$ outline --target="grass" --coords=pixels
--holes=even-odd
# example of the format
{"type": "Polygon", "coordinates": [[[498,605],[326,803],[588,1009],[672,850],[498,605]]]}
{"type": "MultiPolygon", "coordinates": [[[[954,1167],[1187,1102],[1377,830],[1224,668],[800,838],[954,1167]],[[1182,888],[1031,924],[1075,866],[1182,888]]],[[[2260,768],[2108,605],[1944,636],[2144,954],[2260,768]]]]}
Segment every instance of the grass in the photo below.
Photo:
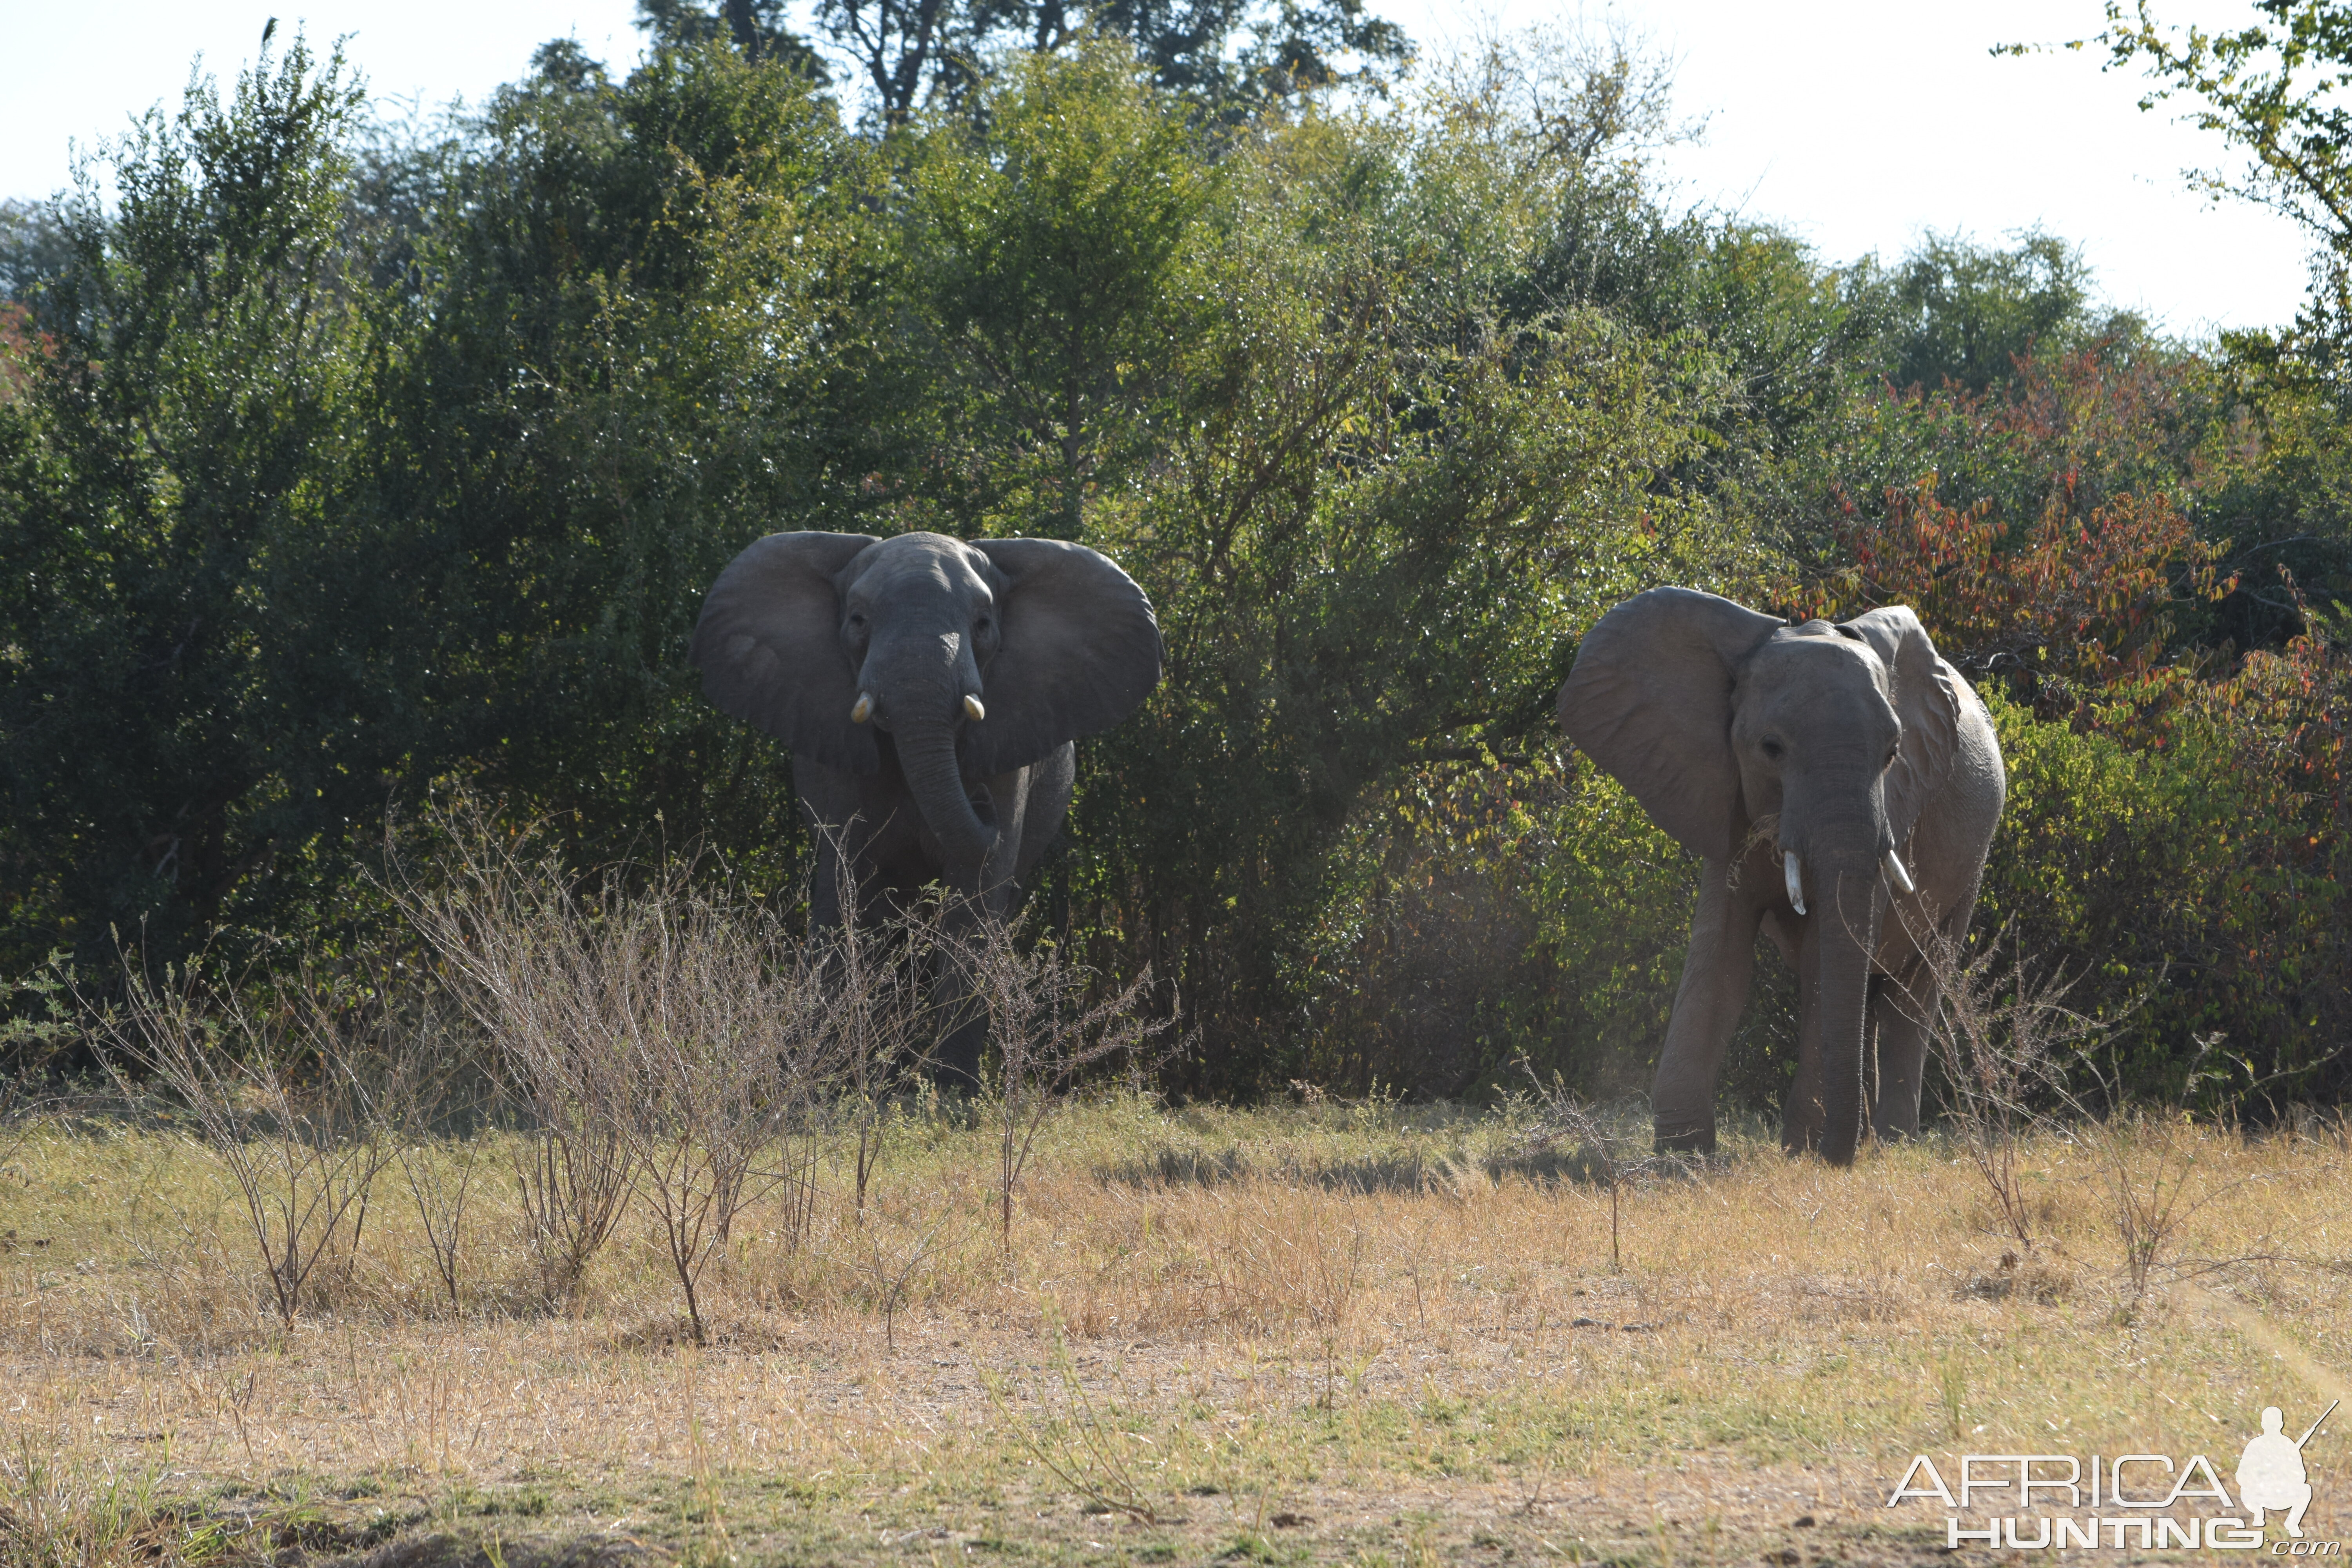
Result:
{"type": "MultiPolygon", "coordinates": [[[[306,1310],[286,1326],[220,1161],[172,1130],[91,1124],[37,1134],[0,1170],[0,1562],[321,1561],[404,1540],[412,1561],[538,1561],[565,1543],[634,1540],[685,1561],[1612,1562],[1893,1561],[1942,1554],[1941,1515],[1880,1506],[1912,1453],[2210,1453],[2225,1478],[2264,1403],[2300,1423],[2338,1394],[2352,1323],[2346,1149],[2328,1136],[2164,1127],[2162,1151],[2191,1187],[2158,1271],[2138,1283],[2113,1214],[2113,1152],[2079,1137],[2029,1135],[2017,1163],[2039,1244],[2024,1253],[1966,1152],[1934,1141],[1875,1150],[1842,1173],[1748,1139],[1704,1172],[1643,1176],[1621,1192],[1621,1268],[1612,1269],[1610,1194],[1536,1158],[1515,1114],[1388,1105],[1177,1110],[1111,1097],[1045,1121],[1004,1235],[989,1116],[900,1111],[860,1218],[851,1143],[806,1194],[751,1205],[709,1269],[697,1347],[655,1216],[642,1197],[559,1308],[548,1308],[503,1134],[428,1147],[415,1158],[477,1161],[455,1304],[404,1182],[377,1184],[359,1249],[310,1283],[306,1310]]],[[[2331,1434],[2311,1447],[2313,1536],[2339,1539],[2352,1524],[2352,1448],[2331,1434]]]]}

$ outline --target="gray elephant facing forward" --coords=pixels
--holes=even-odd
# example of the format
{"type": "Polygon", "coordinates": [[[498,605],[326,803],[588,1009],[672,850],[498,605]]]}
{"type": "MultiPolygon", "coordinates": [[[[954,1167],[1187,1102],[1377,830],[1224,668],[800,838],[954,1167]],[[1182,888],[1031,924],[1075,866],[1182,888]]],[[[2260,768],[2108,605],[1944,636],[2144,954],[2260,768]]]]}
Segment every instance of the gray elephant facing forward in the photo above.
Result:
{"type": "Polygon", "coordinates": [[[1843,1164],[1854,1158],[1864,1105],[1881,1138],[1916,1132],[1928,1029],[1940,992],[1920,942],[1931,931],[1956,942],[1965,934],[2005,794],[2004,768],[1990,716],[1968,682],[1939,657],[1909,608],[1885,607],[1835,625],[1819,620],[1793,626],[1705,592],[1660,587],[1618,605],[1588,633],[1558,701],[1561,724],[1576,745],[1627,786],[1660,826],[1705,862],[1689,946],[1653,1090],[1659,1147],[1712,1151],[1715,1096],[1724,1054],[1748,998],[1758,928],[1767,930],[1800,976],[1800,1059],[1784,1121],[1783,1144],[1843,1164]]]}
{"type": "MultiPolygon", "coordinates": [[[[884,540],[852,533],[796,532],[765,536],[743,551],[710,588],[689,651],[712,701],[786,743],[803,809],[820,831],[813,915],[822,926],[869,915],[881,900],[908,900],[933,881],[948,888],[950,928],[1004,917],[1066,818],[1075,783],[1075,739],[1108,729],[1136,709],[1159,681],[1162,642],[1144,592],[1108,558],[1081,545],[1044,539],[963,541],[920,531],[884,540]],[[837,907],[845,854],[857,890],[857,910],[837,907]]],[[[940,1044],[939,1064],[950,1078],[976,1083],[983,1026],[967,1019],[940,1044]]]]}

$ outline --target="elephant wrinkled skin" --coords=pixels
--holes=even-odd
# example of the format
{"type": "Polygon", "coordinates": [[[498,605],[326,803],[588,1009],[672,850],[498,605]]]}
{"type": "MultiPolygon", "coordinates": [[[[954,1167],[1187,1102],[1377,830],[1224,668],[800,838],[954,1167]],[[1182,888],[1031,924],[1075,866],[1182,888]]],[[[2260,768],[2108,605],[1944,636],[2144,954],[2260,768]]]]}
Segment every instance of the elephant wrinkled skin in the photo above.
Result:
{"type": "Polygon", "coordinates": [[[1916,1133],[1929,1025],[1939,999],[1938,981],[1921,946],[1963,940],[2005,794],[2003,765],[1989,712],[1963,678],[1938,657],[1916,616],[1906,607],[1880,608],[1843,623],[1789,624],[1709,594],[1660,587],[1618,605],[1588,633],[1558,700],[1561,724],[1576,745],[1627,786],[1658,825],[1705,862],[1688,950],[1653,1090],[1659,1148],[1712,1151],[1715,1095],[1724,1054],[1748,997],[1758,928],[1767,931],[1800,976],[1800,1063],[1784,1117],[1783,1145],[1843,1164],[1854,1158],[1864,1105],[1879,1138],[1916,1133]]]}
{"type": "MultiPolygon", "coordinates": [[[[1081,545],[1045,539],[962,540],[922,531],[893,537],[792,531],[757,540],[724,570],[708,595],[688,653],[713,703],[783,742],[793,752],[795,785],[819,841],[812,913],[821,926],[870,915],[883,900],[908,901],[934,881],[946,887],[950,930],[1007,916],[1025,879],[1058,833],[1073,795],[1076,739],[1108,729],[1139,706],[1158,682],[1163,649],[1145,594],[1109,559],[1081,545]],[[845,856],[858,907],[838,908],[845,856]]],[[[976,1083],[984,1026],[967,1016],[942,1040],[936,1060],[950,1079],[976,1083]]]]}

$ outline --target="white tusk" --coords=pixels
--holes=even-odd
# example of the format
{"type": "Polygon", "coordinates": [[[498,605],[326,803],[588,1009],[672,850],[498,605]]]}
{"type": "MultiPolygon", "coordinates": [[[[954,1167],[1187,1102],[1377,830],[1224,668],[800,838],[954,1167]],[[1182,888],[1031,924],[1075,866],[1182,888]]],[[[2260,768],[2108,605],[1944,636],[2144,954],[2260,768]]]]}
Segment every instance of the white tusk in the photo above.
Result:
{"type": "Polygon", "coordinates": [[[1793,851],[1784,855],[1784,882],[1787,895],[1796,913],[1801,917],[1807,912],[1804,900],[1800,858],[1793,851]]]}
{"type": "Polygon", "coordinates": [[[1895,848],[1888,848],[1883,858],[1883,866],[1888,879],[1901,894],[1910,895],[1916,892],[1915,884],[1901,862],[1895,848]]]}
{"type": "Polygon", "coordinates": [[[971,720],[977,721],[984,721],[986,717],[986,709],[977,695],[966,694],[961,700],[964,711],[971,720]]]}
{"type": "Polygon", "coordinates": [[[861,691],[851,711],[850,717],[853,724],[864,724],[869,720],[874,709],[874,700],[870,693],[861,691]]]}

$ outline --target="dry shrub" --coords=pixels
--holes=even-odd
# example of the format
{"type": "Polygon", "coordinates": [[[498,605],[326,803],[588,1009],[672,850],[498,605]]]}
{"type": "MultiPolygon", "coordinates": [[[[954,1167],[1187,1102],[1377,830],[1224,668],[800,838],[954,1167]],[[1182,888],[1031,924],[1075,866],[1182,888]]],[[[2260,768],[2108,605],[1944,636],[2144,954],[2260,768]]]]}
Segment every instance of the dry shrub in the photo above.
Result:
{"type": "Polygon", "coordinates": [[[803,1241],[813,1212],[827,1106],[856,1052],[876,1049],[871,984],[844,1008],[835,944],[793,940],[771,911],[690,880],[691,866],[666,866],[638,887],[616,870],[583,894],[552,853],[530,857],[530,839],[504,840],[461,818],[437,886],[402,891],[406,914],[460,981],[458,994],[487,1037],[529,1135],[515,1171],[546,1296],[568,1300],[592,1258],[610,1241],[635,1193],[645,1196],[698,1343],[705,1336],[704,1270],[726,1250],[744,1207],[780,1192],[786,1248],[803,1241]]]}
{"type": "Polygon", "coordinates": [[[461,1282],[470,1256],[468,1218],[484,1194],[491,1144],[480,1135],[493,1112],[494,1087],[482,1079],[480,1046],[444,992],[435,987],[411,995],[404,1021],[412,1040],[404,1054],[415,1067],[402,1123],[394,1130],[397,1163],[423,1234],[425,1252],[452,1313],[463,1310],[461,1282]]]}
{"type": "Polygon", "coordinates": [[[362,1247],[375,1179],[395,1157],[392,1130],[404,1121],[416,1078],[384,1016],[380,992],[351,993],[303,967],[253,996],[191,967],[153,980],[128,960],[126,996],[118,1007],[85,1002],[104,1068],[127,1102],[154,1105],[160,1089],[230,1174],[264,1267],[279,1323],[290,1327],[320,1285],[350,1275],[362,1247]]]}
{"type": "Polygon", "coordinates": [[[610,970],[611,954],[592,921],[602,910],[583,906],[553,855],[526,860],[530,839],[503,843],[479,816],[462,806],[442,822],[452,847],[433,887],[406,884],[396,892],[408,921],[439,955],[456,981],[455,994],[489,1043],[495,1074],[526,1135],[512,1157],[514,1174],[542,1295],[551,1304],[571,1300],[591,1261],[613,1237],[635,1184],[636,1150],[627,1136],[627,978],[610,970]]]}
{"type": "Polygon", "coordinates": [[[2036,1206],[2021,1186],[2021,1141],[2049,1110],[2067,1104],[2067,1068],[2108,1037],[2112,1027],[2063,1006],[2071,984],[2063,974],[2039,975],[2019,949],[2013,931],[2003,931],[1972,961],[1943,932],[1913,933],[1942,993],[1942,1003],[1930,1028],[1930,1050],[1941,1073],[1947,1129],[1967,1152],[2008,1232],[2022,1247],[2034,1246],[2036,1206]]]}
{"type": "Polygon", "coordinates": [[[420,1222],[433,1266],[453,1312],[462,1310],[460,1295],[460,1257],[467,1233],[467,1213],[478,1194],[486,1150],[479,1139],[415,1140],[404,1138],[396,1150],[399,1164],[420,1222]]]}
{"type": "Polygon", "coordinates": [[[1558,1072],[1547,1082],[1524,1055],[1515,1064],[1533,1086],[1533,1116],[1517,1139],[1517,1159],[1519,1163],[1566,1154],[1569,1162],[1562,1173],[1591,1181],[1606,1191],[1609,1209],[1612,1272],[1622,1272],[1622,1219],[1623,1195],[1630,1186],[1653,1177],[1688,1171],[1691,1162],[1686,1156],[1654,1151],[1648,1119],[1612,1118],[1602,1109],[1573,1096],[1558,1072]]]}
{"type": "MultiPolygon", "coordinates": [[[[833,1106],[850,1141],[855,1209],[864,1216],[893,1119],[890,1109],[907,1065],[919,1058],[941,1016],[930,981],[944,938],[937,907],[926,904],[877,920],[848,922],[822,937],[822,967],[840,1079],[834,1091],[833,1106]]],[[[840,879],[836,891],[837,908],[857,908],[851,858],[844,852],[835,856],[840,879]]]]}
{"type": "MultiPolygon", "coordinates": [[[[2127,1295],[2121,1308],[2126,1318],[2136,1312],[2158,1278],[2179,1279],[2224,1268],[2234,1257],[2184,1258],[2179,1254],[2188,1222],[2246,1177],[2211,1178],[2207,1163],[2211,1142],[2182,1108],[2119,1106],[2102,1115],[2088,1114],[2078,1100],[2079,1123],[2075,1133],[2096,1158],[2108,1202],[2110,1222],[2120,1247],[2127,1295]]],[[[2116,1087],[2111,1081],[2101,1085],[2112,1095],[2116,1087]]]]}
{"type": "Polygon", "coordinates": [[[1006,1381],[992,1378],[985,1383],[999,1421],[1031,1460],[1073,1493],[1086,1500],[1092,1511],[1121,1514],[1144,1524],[1158,1524],[1161,1518],[1151,1499],[1160,1489],[1150,1447],[1137,1446],[1134,1434],[1122,1429],[1122,1413],[1116,1405],[1097,1401],[1082,1382],[1066,1340],[1057,1328],[1053,1335],[1052,1385],[1040,1391],[1039,1407],[1033,1415],[1015,1410],[1006,1381]]]}
{"type": "Polygon", "coordinates": [[[1024,949],[1019,926],[989,923],[950,950],[988,1020],[998,1054],[992,1121],[997,1152],[1000,1236],[1009,1248],[1013,1194],[1045,1121],[1087,1070],[1120,1056],[1139,1076],[1147,1069],[1139,1054],[1172,1027],[1172,1019],[1144,1017],[1139,1010],[1152,983],[1150,966],[1123,986],[1097,986],[1101,977],[1047,939],[1024,949]]]}
{"type": "Polygon", "coordinates": [[[840,1073],[844,1044],[819,949],[789,940],[765,914],[718,906],[708,895],[674,883],[609,912],[604,931],[630,1001],[625,1058],[632,1068],[625,1125],[698,1342],[705,1335],[698,1284],[704,1266],[727,1247],[738,1215],[747,1205],[781,1191],[782,1233],[788,1249],[805,1239],[816,1196],[816,1170],[823,1135],[819,1111],[840,1073]]]}
{"type": "MultiPolygon", "coordinates": [[[[2110,1226],[2120,1247],[2127,1314],[2136,1310],[2158,1275],[2221,1267],[2220,1258],[2186,1264],[2175,1257],[2186,1222],[2226,1190],[2200,1181],[2204,1140],[2181,1101],[2151,1104],[2096,1054],[2116,1035],[2116,1021],[2088,1018],[2063,1005],[2070,984],[2061,974],[2040,978],[2011,940],[2005,967],[1999,939],[1974,961],[1962,961],[1956,943],[1938,935],[1923,943],[1945,995],[1930,1037],[1945,1082],[1948,1127],[1969,1155],[2011,1237],[2030,1252],[2036,1245],[2035,1222],[2047,1216],[2047,1201],[2031,1198],[2021,1186],[2021,1148],[2025,1133],[2045,1121],[2092,1154],[2101,1173],[2110,1226]]],[[[2031,1280],[2018,1279],[1988,1279],[1974,1294],[2005,1296],[2021,1288],[2039,1299],[2054,1299],[2063,1289],[2030,1268],[2031,1280]]],[[[2182,1082],[2181,1099],[2196,1094],[2220,1037],[2200,1037],[2182,1082]]]]}
{"type": "MultiPolygon", "coordinates": [[[[546,1299],[567,1302],[635,1202],[647,1210],[698,1341],[706,1335],[705,1273],[729,1254],[739,1215],[761,1204],[769,1242],[788,1257],[809,1246],[818,1218],[821,1175],[836,1155],[850,1164],[855,1217],[865,1224],[904,1065],[920,1058],[947,996],[970,997],[991,1023],[996,1066],[992,1111],[999,1228],[1009,1246],[1013,1195],[1043,1126],[1091,1068],[1136,1053],[1170,1026],[1138,1016],[1150,976],[1111,986],[1048,942],[1027,944],[1017,929],[992,923],[950,937],[935,908],[799,939],[768,908],[694,879],[691,863],[610,872],[585,892],[553,854],[490,828],[478,809],[462,805],[438,822],[449,849],[430,887],[409,881],[395,896],[455,981],[457,995],[486,1038],[525,1137],[515,1173],[546,1299]],[[935,994],[929,975],[952,976],[935,994]]],[[[944,1234],[935,1223],[908,1237],[866,1235],[840,1241],[823,1268],[785,1270],[798,1293],[845,1257],[885,1317],[886,1336],[944,1234]]]]}
{"type": "Polygon", "coordinates": [[[897,1318],[901,1310],[922,1292],[925,1273],[959,1251],[968,1227],[968,1216],[950,1207],[927,1212],[903,1205],[895,1213],[877,1208],[870,1214],[861,1209],[850,1245],[856,1249],[848,1259],[857,1277],[853,1294],[868,1311],[878,1311],[883,1318],[886,1349],[895,1350],[897,1318]]]}

